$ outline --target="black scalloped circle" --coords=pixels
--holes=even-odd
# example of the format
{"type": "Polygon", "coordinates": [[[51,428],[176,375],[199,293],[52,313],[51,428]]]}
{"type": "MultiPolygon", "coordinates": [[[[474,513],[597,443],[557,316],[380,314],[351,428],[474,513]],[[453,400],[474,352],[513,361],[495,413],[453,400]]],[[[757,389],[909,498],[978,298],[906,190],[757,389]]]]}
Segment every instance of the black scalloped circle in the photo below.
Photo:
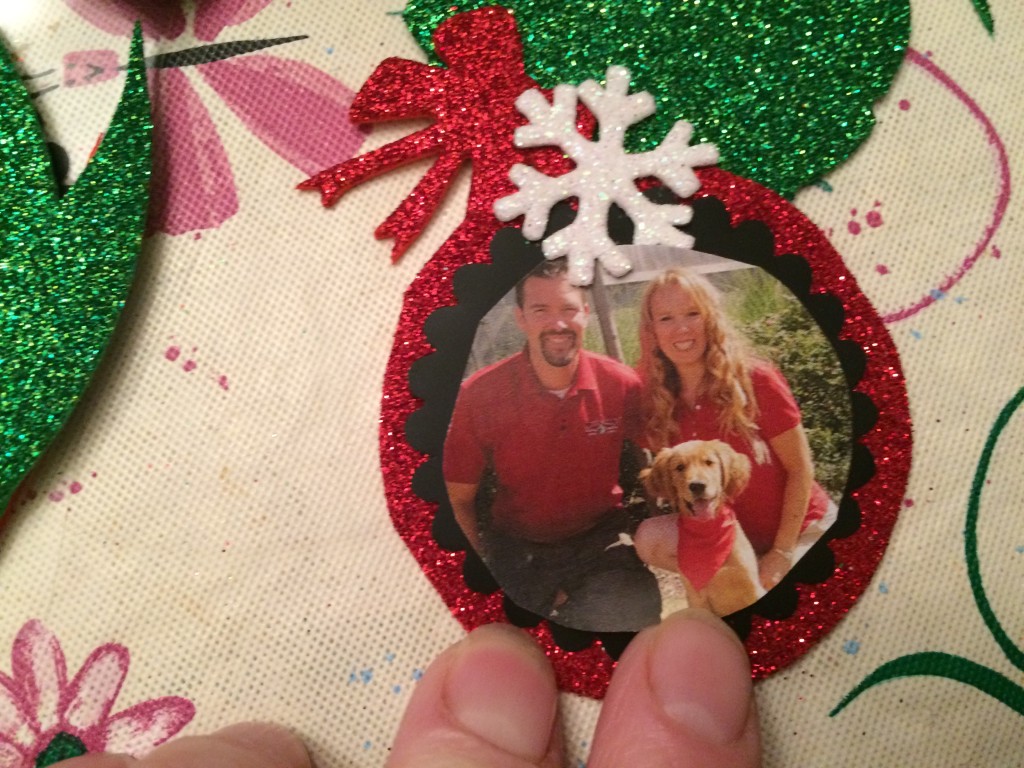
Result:
{"type": "MultiPolygon", "coordinates": [[[[411,446],[429,457],[413,475],[413,491],[422,499],[439,504],[431,532],[442,550],[467,552],[462,574],[468,588],[487,595],[501,589],[457,525],[447,497],[441,469],[443,445],[477,327],[486,313],[544,258],[540,243],[526,240],[515,225],[500,230],[491,242],[492,263],[466,265],[457,270],[452,281],[458,305],[435,310],[424,324],[424,333],[436,351],[414,363],[409,372],[409,388],[424,404],[406,420],[406,437],[411,446]]],[[[801,302],[830,341],[842,368],[849,388],[853,437],[850,471],[835,523],[777,585],[755,604],[724,619],[742,639],[748,635],[755,615],[774,621],[791,617],[799,601],[795,585],[823,583],[833,572],[835,563],[828,541],[853,535],[860,527],[861,511],[851,492],[865,484],[875,473],[874,457],[857,439],[873,428],[879,413],[869,396],[853,390],[865,372],[866,356],[857,343],[837,338],[845,319],[842,303],[830,293],[811,294],[812,271],[806,260],[797,254],[775,255],[772,232],[762,222],[744,222],[733,228],[723,202],[712,196],[692,201],[693,219],[683,230],[695,238],[693,249],[758,266],[784,284],[801,302]]],[[[519,627],[535,627],[547,620],[554,641],[565,651],[581,651],[598,639],[611,658],[617,659],[635,633],[596,633],[562,627],[516,605],[505,596],[503,605],[508,621],[519,627]]],[[[618,244],[631,244],[634,224],[614,205],[609,217],[609,234],[618,244]]],[[[571,204],[563,203],[552,209],[547,235],[569,224],[576,215],[571,204]]],[[[644,193],[658,203],[675,201],[668,189],[654,188],[644,193]]]]}

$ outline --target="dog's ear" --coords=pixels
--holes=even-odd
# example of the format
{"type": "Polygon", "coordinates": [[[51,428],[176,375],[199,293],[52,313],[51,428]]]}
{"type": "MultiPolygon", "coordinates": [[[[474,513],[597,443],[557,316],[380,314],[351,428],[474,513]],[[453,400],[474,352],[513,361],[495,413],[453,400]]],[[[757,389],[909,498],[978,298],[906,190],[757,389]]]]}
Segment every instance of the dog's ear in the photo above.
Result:
{"type": "Polygon", "coordinates": [[[662,498],[674,503],[674,495],[669,476],[670,450],[666,448],[659,452],[655,458],[651,467],[640,472],[640,477],[650,497],[662,498]]]}
{"type": "Polygon", "coordinates": [[[736,451],[730,446],[722,441],[715,440],[715,449],[723,468],[724,486],[723,491],[726,498],[735,499],[746,487],[750,479],[751,471],[751,463],[747,456],[736,451]]]}

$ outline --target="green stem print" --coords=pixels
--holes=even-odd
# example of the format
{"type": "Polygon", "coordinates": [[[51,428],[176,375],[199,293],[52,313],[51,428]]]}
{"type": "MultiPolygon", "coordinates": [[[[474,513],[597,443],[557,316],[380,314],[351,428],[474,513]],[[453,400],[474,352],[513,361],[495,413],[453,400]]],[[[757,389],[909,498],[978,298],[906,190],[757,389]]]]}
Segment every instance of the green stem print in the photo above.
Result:
{"type": "Polygon", "coordinates": [[[0,512],[6,507],[18,484],[61,428],[90,380],[109,341],[129,291],[140,246],[148,201],[151,147],[151,125],[141,32],[135,29],[125,87],[111,123],[95,155],[72,188],[61,198],[48,149],[29,95],[7,52],[0,45],[0,512]]]}
{"type": "MultiPolygon", "coordinates": [[[[898,678],[916,676],[941,677],[966,684],[996,699],[1020,714],[1024,716],[1024,688],[1001,674],[968,659],[940,652],[925,652],[900,657],[884,664],[869,675],[843,698],[829,715],[834,717],[862,693],[877,684],[898,678]]],[[[982,494],[994,453],[1001,435],[1011,419],[1024,401],[1024,389],[1022,387],[1001,411],[989,434],[976,470],[969,497],[965,528],[965,556],[972,593],[985,624],[1004,653],[1014,666],[1024,672],[1024,652],[1014,644],[998,620],[985,593],[978,554],[977,526],[982,494]]]]}

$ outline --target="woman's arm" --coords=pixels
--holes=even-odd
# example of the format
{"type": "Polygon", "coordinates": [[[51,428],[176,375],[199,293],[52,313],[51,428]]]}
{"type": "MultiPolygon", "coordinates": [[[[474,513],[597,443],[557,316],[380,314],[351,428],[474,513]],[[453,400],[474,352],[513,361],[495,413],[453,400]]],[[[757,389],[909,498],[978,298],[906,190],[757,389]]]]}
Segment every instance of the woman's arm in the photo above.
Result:
{"type": "Polygon", "coordinates": [[[775,535],[772,549],[761,558],[759,570],[762,583],[766,589],[772,588],[783,578],[793,563],[793,554],[808,510],[813,482],[813,465],[807,438],[802,426],[798,425],[781,433],[768,442],[779,459],[786,476],[780,525],[775,535]]]}

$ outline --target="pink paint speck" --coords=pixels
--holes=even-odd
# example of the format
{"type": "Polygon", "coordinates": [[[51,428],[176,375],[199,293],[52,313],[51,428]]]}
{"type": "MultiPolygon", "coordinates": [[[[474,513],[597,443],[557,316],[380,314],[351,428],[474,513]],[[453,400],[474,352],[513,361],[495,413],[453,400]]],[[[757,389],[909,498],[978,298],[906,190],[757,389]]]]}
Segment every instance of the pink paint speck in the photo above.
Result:
{"type": "Polygon", "coordinates": [[[48,497],[50,501],[56,503],[62,501],[64,498],[64,492],[57,490],[55,490],[48,493],[48,497]]]}
{"type": "Polygon", "coordinates": [[[180,355],[181,351],[179,347],[175,346],[171,346],[165,351],[164,355],[166,359],[173,362],[177,360],[180,355]]]}
{"type": "Polygon", "coordinates": [[[883,219],[880,212],[873,210],[866,214],[866,221],[869,226],[873,228],[879,228],[883,223],[883,219]]]}
{"type": "Polygon", "coordinates": [[[858,235],[861,231],[861,226],[858,222],[850,220],[847,226],[849,232],[853,235],[858,235]]]}
{"type": "Polygon", "coordinates": [[[226,375],[221,375],[218,379],[218,384],[222,390],[227,391],[229,390],[229,384],[226,375]]]}
{"type": "Polygon", "coordinates": [[[187,373],[193,371],[197,367],[197,363],[193,360],[190,359],[185,362],[183,366],[183,370],[187,373]]]}
{"type": "Polygon", "coordinates": [[[193,240],[196,241],[200,240],[202,237],[202,233],[200,232],[196,232],[193,236],[193,240]]]}
{"type": "Polygon", "coordinates": [[[910,498],[906,498],[903,503],[904,507],[907,508],[912,508],[915,504],[914,500],[910,498]]]}
{"type": "Polygon", "coordinates": [[[875,269],[878,274],[883,275],[889,274],[890,272],[889,268],[883,264],[878,264],[875,269]]]}
{"type": "Polygon", "coordinates": [[[992,256],[996,259],[1000,259],[1002,254],[1001,255],[1001,251],[997,246],[993,245],[992,250],[992,256]]]}
{"type": "Polygon", "coordinates": [[[910,101],[906,99],[900,100],[898,105],[900,110],[904,111],[908,111],[911,105],[910,101]]]}
{"type": "Polygon", "coordinates": [[[71,494],[77,494],[82,491],[83,487],[81,483],[77,481],[73,481],[69,486],[69,490],[71,494]]]}

